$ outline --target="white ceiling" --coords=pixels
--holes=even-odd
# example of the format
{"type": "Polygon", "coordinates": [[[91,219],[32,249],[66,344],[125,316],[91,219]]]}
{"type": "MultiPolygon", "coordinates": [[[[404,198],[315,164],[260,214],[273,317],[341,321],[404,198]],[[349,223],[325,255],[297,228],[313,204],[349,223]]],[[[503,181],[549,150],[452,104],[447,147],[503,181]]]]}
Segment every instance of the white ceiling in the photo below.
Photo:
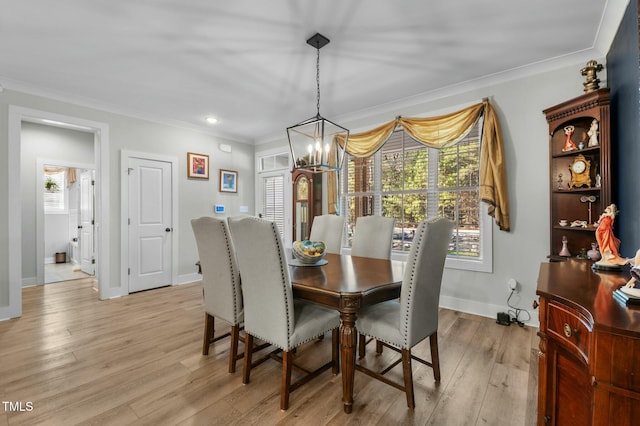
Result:
{"type": "Polygon", "coordinates": [[[483,0],[426,1],[422,0],[233,0],[146,0],[128,1],[106,0],[0,0],[0,86],[190,128],[249,143],[284,137],[286,127],[316,115],[315,49],[306,44],[306,39],[319,31],[332,41],[320,51],[321,115],[334,121],[397,102],[408,97],[428,96],[445,88],[529,69],[558,66],[558,62],[604,57],[628,0],[483,0]],[[216,126],[207,125],[203,119],[212,114],[220,120],[216,126]]]}

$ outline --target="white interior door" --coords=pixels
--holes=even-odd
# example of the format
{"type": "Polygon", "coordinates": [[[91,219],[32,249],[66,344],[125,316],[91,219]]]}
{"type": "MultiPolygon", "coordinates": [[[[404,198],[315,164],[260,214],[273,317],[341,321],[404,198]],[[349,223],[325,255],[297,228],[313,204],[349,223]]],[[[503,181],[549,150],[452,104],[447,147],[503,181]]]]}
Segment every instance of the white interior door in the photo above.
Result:
{"type": "Polygon", "coordinates": [[[94,172],[91,170],[85,170],[79,175],[80,189],[80,213],[78,231],[80,258],[80,267],[82,271],[90,275],[95,275],[94,224],[94,172]]]}
{"type": "Polygon", "coordinates": [[[172,277],[172,237],[173,232],[172,215],[172,176],[171,163],[163,161],[135,158],[129,158],[129,292],[133,292],[170,285],[172,277]]]}

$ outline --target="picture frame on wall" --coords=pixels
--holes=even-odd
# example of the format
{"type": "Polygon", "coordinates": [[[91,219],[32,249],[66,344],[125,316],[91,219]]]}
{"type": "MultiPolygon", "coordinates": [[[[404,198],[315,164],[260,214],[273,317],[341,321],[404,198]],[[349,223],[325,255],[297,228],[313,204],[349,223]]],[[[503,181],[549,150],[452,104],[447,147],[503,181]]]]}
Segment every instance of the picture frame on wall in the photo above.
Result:
{"type": "Polygon", "coordinates": [[[187,154],[187,164],[188,178],[209,179],[209,155],[189,152],[187,154]]]}
{"type": "Polygon", "coordinates": [[[220,187],[219,192],[228,192],[237,193],[237,186],[238,172],[236,171],[220,169],[220,187]]]}

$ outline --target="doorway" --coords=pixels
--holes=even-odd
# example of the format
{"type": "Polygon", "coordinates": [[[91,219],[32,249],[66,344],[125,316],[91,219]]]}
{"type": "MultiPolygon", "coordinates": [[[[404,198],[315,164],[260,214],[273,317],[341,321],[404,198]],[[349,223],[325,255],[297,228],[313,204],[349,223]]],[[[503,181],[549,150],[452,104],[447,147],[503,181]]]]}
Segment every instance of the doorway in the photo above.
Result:
{"type": "Polygon", "coordinates": [[[290,246],[292,240],[291,211],[290,207],[292,203],[291,188],[291,176],[289,164],[289,153],[277,150],[259,152],[255,154],[256,162],[256,214],[263,218],[276,222],[280,231],[285,246],[290,246]]]}
{"type": "MultiPolygon", "coordinates": [[[[30,122],[82,130],[92,133],[93,139],[96,181],[96,197],[95,222],[97,242],[95,247],[96,257],[96,274],[100,299],[107,299],[122,295],[122,286],[109,282],[109,209],[101,207],[108,206],[109,192],[109,128],[107,124],[55,113],[10,105],[8,124],[9,141],[8,152],[8,196],[9,204],[8,211],[9,233],[8,237],[10,245],[19,249],[9,251],[9,306],[0,307],[0,318],[13,318],[22,316],[23,257],[22,218],[22,199],[21,132],[22,123],[30,122]]],[[[28,258],[23,260],[38,264],[35,254],[32,259],[28,258]]]]}
{"type": "Polygon", "coordinates": [[[39,214],[36,228],[38,232],[38,246],[42,248],[38,253],[42,253],[37,259],[43,263],[43,278],[38,277],[37,283],[49,284],[56,282],[92,277],[95,273],[94,222],[94,208],[95,203],[94,196],[95,171],[87,165],[62,161],[46,161],[38,158],[38,167],[43,172],[38,174],[37,181],[42,182],[43,190],[38,192],[37,203],[43,214],[39,214]]]}

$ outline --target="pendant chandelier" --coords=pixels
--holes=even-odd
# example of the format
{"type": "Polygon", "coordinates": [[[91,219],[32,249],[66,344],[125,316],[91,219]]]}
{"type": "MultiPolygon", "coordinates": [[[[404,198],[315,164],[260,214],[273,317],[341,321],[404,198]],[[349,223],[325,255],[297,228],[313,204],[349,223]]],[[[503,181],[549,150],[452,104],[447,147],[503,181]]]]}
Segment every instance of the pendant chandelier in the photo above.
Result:
{"type": "Polygon", "coordinates": [[[317,100],[316,104],[317,112],[315,116],[293,126],[286,128],[293,161],[294,169],[306,169],[315,173],[320,172],[337,171],[341,169],[348,140],[349,130],[324,118],[320,114],[320,87],[319,72],[320,48],[329,43],[329,39],[318,33],[307,40],[307,44],[315,48],[317,52],[316,71],[317,100]]]}

